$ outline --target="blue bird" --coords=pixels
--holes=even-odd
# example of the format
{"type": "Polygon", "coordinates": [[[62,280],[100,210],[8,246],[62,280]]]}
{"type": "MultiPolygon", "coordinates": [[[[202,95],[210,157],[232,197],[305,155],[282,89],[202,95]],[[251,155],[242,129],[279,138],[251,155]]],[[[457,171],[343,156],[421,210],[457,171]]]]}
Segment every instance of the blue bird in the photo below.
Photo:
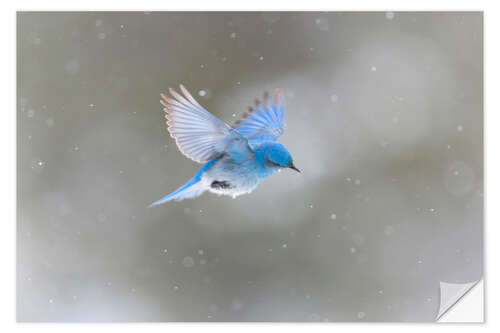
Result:
{"type": "Polygon", "coordinates": [[[262,101],[256,100],[254,107],[250,107],[241,120],[237,121],[232,127],[219,119],[202,107],[192,96],[182,84],[180,89],[184,96],[171,89],[169,91],[173,98],[161,94],[161,103],[164,107],[169,133],[175,140],[180,151],[186,156],[196,162],[204,164],[195,176],[178,189],[155,202],[151,206],[157,205],[173,200],[180,200],[196,197],[207,191],[221,195],[228,195],[234,198],[240,195],[252,192],[264,179],[282,168],[289,168],[301,172],[294,165],[292,157],[286,147],[275,141],[282,135],[285,117],[283,98],[277,88],[272,99],[266,92],[262,101]]]}

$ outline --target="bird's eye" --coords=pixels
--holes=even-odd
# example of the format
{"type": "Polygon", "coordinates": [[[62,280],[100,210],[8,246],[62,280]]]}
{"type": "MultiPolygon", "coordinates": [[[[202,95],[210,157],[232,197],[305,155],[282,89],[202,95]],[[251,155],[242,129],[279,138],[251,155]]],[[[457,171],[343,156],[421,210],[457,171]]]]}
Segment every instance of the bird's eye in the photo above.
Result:
{"type": "Polygon", "coordinates": [[[283,166],[277,163],[270,161],[268,161],[268,164],[271,166],[279,167],[283,167],[283,166]]]}

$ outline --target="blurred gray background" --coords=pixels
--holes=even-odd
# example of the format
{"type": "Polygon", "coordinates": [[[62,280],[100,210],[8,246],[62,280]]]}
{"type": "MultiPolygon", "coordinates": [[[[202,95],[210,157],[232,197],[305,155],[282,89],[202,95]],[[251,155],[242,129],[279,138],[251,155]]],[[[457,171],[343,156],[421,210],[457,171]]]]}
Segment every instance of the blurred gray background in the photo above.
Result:
{"type": "Polygon", "coordinates": [[[319,13],[19,13],[17,21],[18,125],[17,318],[21,321],[433,321],[439,308],[439,281],[463,283],[481,279],[483,268],[483,41],[481,13],[319,13]],[[287,119],[286,131],[280,141],[288,146],[302,174],[286,170],[265,180],[255,192],[233,199],[205,193],[201,198],[146,208],[152,203],[188,180],[201,167],[183,156],[167,133],[159,95],[182,82],[206,108],[231,125],[254,99],[278,86],[285,92],[287,119]]]}

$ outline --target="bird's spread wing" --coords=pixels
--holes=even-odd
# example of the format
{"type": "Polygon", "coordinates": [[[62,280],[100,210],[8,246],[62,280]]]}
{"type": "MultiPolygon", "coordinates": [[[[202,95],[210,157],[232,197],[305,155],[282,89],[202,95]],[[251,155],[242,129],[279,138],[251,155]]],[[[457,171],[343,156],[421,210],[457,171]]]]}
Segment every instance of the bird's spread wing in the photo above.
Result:
{"type": "Polygon", "coordinates": [[[171,89],[169,91],[173,98],[161,94],[161,103],[165,108],[168,130],[171,135],[175,140],[180,150],[184,155],[197,162],[204,163],[213,159],[221,155],[237,134],[230,126],[213,115],[201,106],[191,95],[183,85],[179,86],[184,96],[171,89]]]}
{"type": "Polygon", "coordinates": [[[265,141],[275,141],[282,135],[285,115],[284,108],[284,102],[279,89],[276,89],[272,98],[270,98],[267,92],[264,95],[263,101],[255,100],[255,104],[254,107],[249,107],[249,110],[244,115],[241,120],[238,120],[233,126],[234,129],[246,138],[251,145],[258,144],[265,141]]]}

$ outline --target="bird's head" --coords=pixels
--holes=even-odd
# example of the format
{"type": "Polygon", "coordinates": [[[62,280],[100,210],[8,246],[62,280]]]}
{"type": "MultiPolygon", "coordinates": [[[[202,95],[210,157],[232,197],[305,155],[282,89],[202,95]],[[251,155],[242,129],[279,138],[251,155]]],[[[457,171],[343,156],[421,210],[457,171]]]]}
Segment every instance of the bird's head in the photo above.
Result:
{"type": "Polygon", "coordinates": [[[301,171],[294,165],[292,157],[290,153],[285,146],[279,143],[274,142],[269,144],[265,148],[264,159],[264,163],[269,167],[285,168],[289,168],[294,170],[300,173],[301,171]]]}

